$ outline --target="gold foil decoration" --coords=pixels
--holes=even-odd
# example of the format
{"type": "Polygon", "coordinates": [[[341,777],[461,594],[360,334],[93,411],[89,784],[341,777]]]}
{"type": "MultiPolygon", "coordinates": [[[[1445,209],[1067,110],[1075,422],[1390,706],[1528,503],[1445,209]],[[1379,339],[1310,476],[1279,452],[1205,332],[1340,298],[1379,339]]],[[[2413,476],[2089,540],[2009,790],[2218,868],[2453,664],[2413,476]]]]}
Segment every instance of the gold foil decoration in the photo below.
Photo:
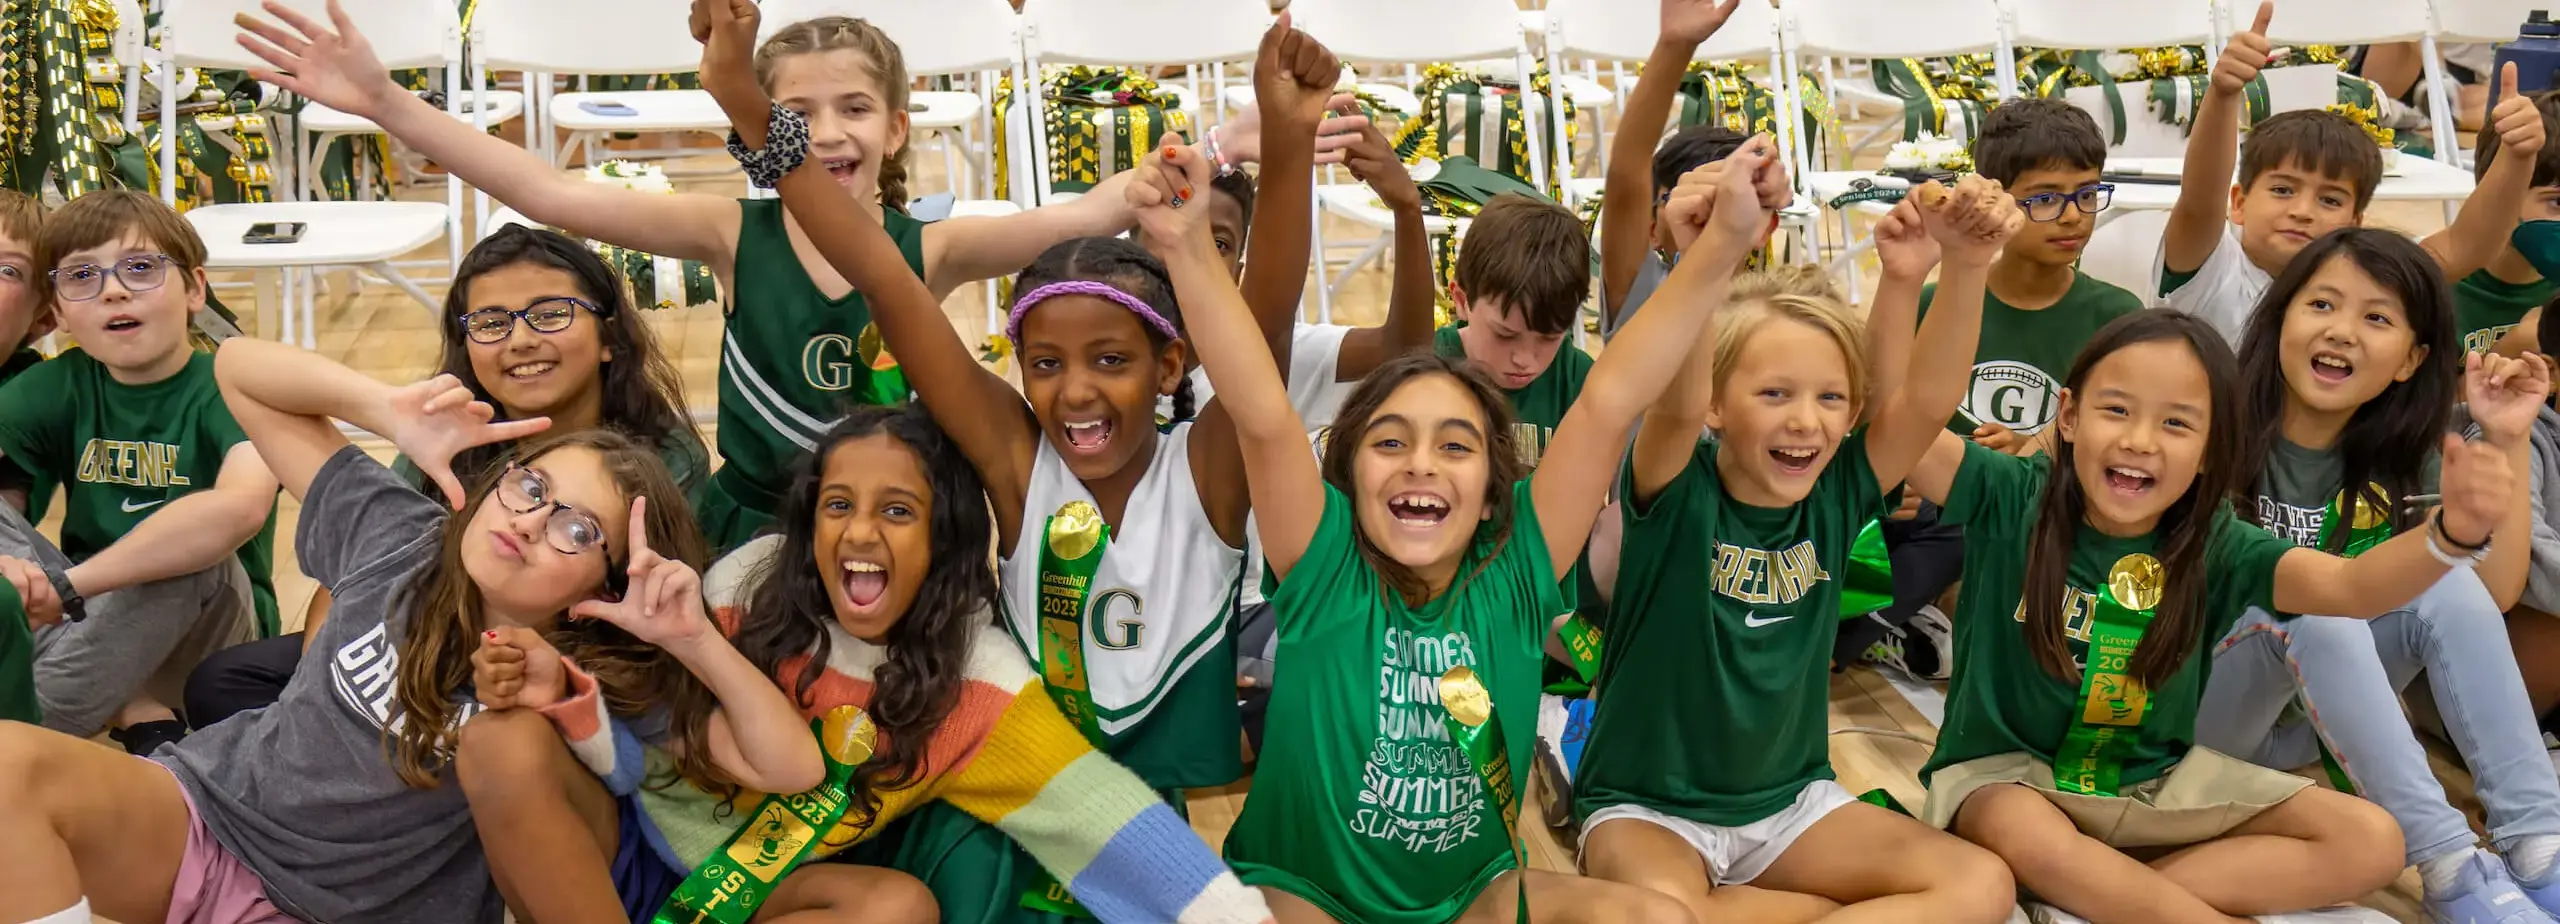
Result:
{"type": "Polygon", "coordinates": [[[861,331],[858,340],[858,351],[866,363],[873,371],[885,371],[896,368],[899,364],[890,352],[875,320],[861,331]]]}
{"type": "Polygon", "coordinates": [[[2156,558],[2144,553],[2133,553],[2120,558],[2112,567],[2108,577],[2109,587],[2117,602],[2130,609],[2147,612],[2157,607],[2162,599],[2165,580],[2165,570],[2156,558]]]}
{"type": "Polygon", "coordinates": [[[2390,495],[2378,484],[2370,484],[2368,490],[2373,496],[2382,499],[2380,504],[2362,502],[2350,496],[2349,502],[2355,504],[2355,512],[2353,518],[2353,529],[2359,531],[2371,530],[2387,524],[2391,502],[2390,495]]]}
{"type": "Polygon", "coordinates": [[[867,761],[875,753],[877,741],[877,728],[864,710],[851,704],[830,709],[822,719],[820,738],[822,747],[840,763],[859,765],[867,761]]]}
{"type": "Polygon", "coordinates": [[[1063,505],[1049,522],[1047,541],[1053,554],[1064,560],[1072,561],[1082,559],[1102,542],[1104,525],[1097,508],[1089,501],[1077,500],[1063,505]]]}
{"type": "Polygon", "coordinates": [[[1439,682],[1441,703],[1450,715],[1463,725],[1470,727],[1480,726],[1489,720],[1492,707],[1488,691],[1472,669],[1465,666],[1458,666],[1447,671],[1439,682]]]}

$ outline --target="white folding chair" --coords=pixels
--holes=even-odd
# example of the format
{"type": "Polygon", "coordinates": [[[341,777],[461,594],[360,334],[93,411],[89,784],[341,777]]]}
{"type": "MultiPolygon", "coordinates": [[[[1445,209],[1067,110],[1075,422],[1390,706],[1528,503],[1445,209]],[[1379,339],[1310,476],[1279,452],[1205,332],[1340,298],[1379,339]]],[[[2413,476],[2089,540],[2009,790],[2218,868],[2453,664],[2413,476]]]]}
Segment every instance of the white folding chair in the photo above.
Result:
{"type": "MultiPolygon", "coordinates": [[[[1541,14],[1547,28],[1545,46],[1550,63],[1565,57],[1640,63],[1648,59],[1658,37],[1659,3],[1655,0],[1553,0],[1541,14]]],[[[1779,43],[1779,15],[1772,5],[1756,0],[1741,3],[1730,20],[1694,53],[1694,62],[1733,61],[1765,65],[1770,71],[1773,91],[1785,96],[1783,60],[1779,43]]],[[[1795,165],[1800,136],[1797,111],[1781,107],[1779,141],[1787,163],[1795,165]]],[[[1569,204],[1601,191],[1600,178],[1570,179],[1564,184],[1569,204]]],[[[1557,151],[1567,147],[1567,127],[1560,119],[1551,122],[1551,139],[1557,151]]],[[[1558,83],[1551,81],[1548,95],[1552,112],[1563,112],[1566,95],[1558,83]]],[[[1631,126],[1637,131],[1658,134],[1667,126],[1631,126]]]]}
{"type": "MultiPolygon", "coordinates": [[[[545,147],[556,128],[572,133],[551,152],[554,164],[566,165],[568,153],[583,143],[592,155],[599,142],[617,133],[694,132],[725,136],[731,123],[706,91],[677,89],[555,93],[553,75],[630,76],[694,72],[700,64],[701,46],[693,40],[686,24],[691,10],[690,0],[476,0],[471,39],[476,65],[486,70],[523,71],[533,96],[528,109],[536,115],[527,146],[545,147]],[[610,115],[601,110],[608,106],[628,107],[630,115],[610,115]]],[[[615,153],[622,156],[674,155],[681,151],[615,153]]]]}
{"type": "MultiPolygon", "coordinates": [[[[1396,0],[1387,4],[1368,0],[1295,0],[1290,6],[1295,23],[1320,40],[1346,64],[1417,64],[1511,58],[1515,74],[1531,73],[1524,36],[1513,0],[1396,0]]],[[[1321,214],[1313,224],[1319,276],[1318,320],[1330,323],[1331,300],[1350,277],[1387,249],[1394,224],[1393,214],[1375,203],[1373,194],[1364,183],[1320,185],[1315,196],[1321,210],[1377,230],[1380,235],[1348,262],[1337,277],[1321,270],[1330,264],[1321,214]]],[[[1522,106],[1532,185],[1543,190],[1548,184],[1547,125],[1539,106],[1522,106]]],[[[1430,233],[1463,234],[1463,222],[1430,217],[1426,221],[1430,233]]]]}
{"type": "MultiPolygon", "coordinates": [[[[186,216],[206,244],[208,269],[253,269],[259,276],[262,303],[279,308],[279,340],[316,347],[316,279],[301,279],[338,266],[369,273],[400,288],[434,312],[440,305],[393,265],[394,259],[446,235],[449,262],[459,263],[463,230],[453,219],[462,199],[459,181],[448,176],[446,203],[386,202],[294,202],[205,205],[189,211],[186,216]],[[300,222],[308,225],[299,241],[287,244],[250,244],[243,241],[250,228],[260,222],[300,222]]],[[[376,53],[388,68],[433,67],[444,69],[448,86],[457,88],[462,47],[458,20],[451,4],[410,0],[341,0],[342,9],[372,41],[376,53]]],[[[232,69],[268,66],[236,43],[235,15],[260,12],[257,0],[166,0],[158,61],[167,74],[188,66],[232,69]]],[[[177,144],[165,143],[160,148],[161,198],[175,205],[177,144]]],[[[326,0],[282,0],[289,8],[326,22],[326,0]]],[[[177,95],[164,92],[160,98],[161,125],[176,125],[177,95]]],[[[447,111],[459,118],[460,93],[447,93],[447,111]]]]}
{"type": "MultiPolygon", "coordinates": [[[[2080,0],[2006,0],[2010,47],[2082,51],[2186,45],[2214,48],[2215,20],[2209,3],[2185,3],[2154,6],[2085,3],[2080,0]]],[[[2110,155],[2131,154],[2165,156],[2184,152],[2183,131],[2145,117],[2138,99],[2122,99],[2124,123],[2119,145],[2111,145],[2110,155]]],[[[2089,113],[2105,131],[2113,118],[2103,88],[2084,87],[2067,90],[2063,97],[2089,113]]],[[[2118,89],[2123,96],[2139,92],[2133,85],[2118,89]]]]}
{"type": "Polygon", "coordinates": [[[1176,98],[1176,108],[1199,121],[1198,65],[1251,60],[1272,18],[1263,0],[1025,0],[1022,7],[1022,62],[1015,100],[1006,124],[1007,135],[1028,140],[1029,162],[1012,159],[1027,181],[1014,186],[1034,197],[1023,205],[1045,204],[1057,200],[1043,125],[1048,101],[1041,76],[1044,64],[1077,64],[1102,67],[1143,67],[1174,64],[1191,65],[1188,82],[1163,85],[1176,98]]]}

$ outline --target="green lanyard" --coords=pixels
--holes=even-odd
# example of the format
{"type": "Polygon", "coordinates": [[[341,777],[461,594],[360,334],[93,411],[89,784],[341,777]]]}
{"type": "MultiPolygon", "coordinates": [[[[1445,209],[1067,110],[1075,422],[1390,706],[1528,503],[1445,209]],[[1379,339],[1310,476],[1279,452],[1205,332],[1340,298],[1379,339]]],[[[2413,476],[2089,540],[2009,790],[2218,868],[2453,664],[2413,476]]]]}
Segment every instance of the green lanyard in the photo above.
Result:
{"type": "Polygon", "coordinates": [[[1515,864],[1516,922],[1526,924],[1530,920],[1524,891],[1526,868],[1523,845],[1516,832],[1521,798],[1513,783],[1513,775],[1502,728],[1495,715],[1489,692],[1472,668],[1461,666],[1449,669],[1440,680],[1439,690],[1448,732],[1469,759],[1496,805],[1515,864]]]}
{"type": "MultiPolygon", "coordinates": [[[[1078,499],[1064,505],[1044,522],[1044,540],[1040,549],[1038,597],[1039,655],[1044,686],[1062,713],[1097,748],[1104,743],[1084,661],[1082,628],[1095,577],[1110,545],[1109,532],[1094,504],[1078,499]]],[[[1079,918],[1093,917],[1045,868],[1019,898],[1023,907],[1079,918]]]]}
{"type": "Polygon", "coordinates": [[[2149,554],[2136,553],[2120,558],[2110,570],[2108,585],[2099,596],[2083,674],[2083,685],[2076,717],[2055,757],[2055,787],[2064,792],[2114,797],[2121,776],[2123,756],[2137,738],[2150,704],[2149,693],[2130,673],[2130,663],[2161,599],[2165,580],[2162,565],[2149,554]]]}

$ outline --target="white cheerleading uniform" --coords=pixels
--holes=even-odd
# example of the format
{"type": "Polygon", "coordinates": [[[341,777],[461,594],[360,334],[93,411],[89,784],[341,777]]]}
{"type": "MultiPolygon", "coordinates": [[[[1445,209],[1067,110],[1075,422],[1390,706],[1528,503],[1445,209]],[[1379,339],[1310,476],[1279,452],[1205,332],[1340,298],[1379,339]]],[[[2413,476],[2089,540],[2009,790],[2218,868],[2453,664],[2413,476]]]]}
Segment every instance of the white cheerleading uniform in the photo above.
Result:
{"type": "MultiPolygon", "coordinates": [[[[1106,750],[1157,787],[1221,785],[1241,775],[1231,627],[1245,556],[1218,536],[1198,496],[1187,448],[1194,426],[1186,422],[1159,436],[1154,454],[1116,523],[1088,594],[1081,630],[1084,668],[1106,750]]],[[[1047,519],[1071,501],[1094,499],[1045,438],[1038,443],[1018,539],[1000,564],[1005,627],[1036,664],[1040,664],[1039,577],[1047,519]]]]}

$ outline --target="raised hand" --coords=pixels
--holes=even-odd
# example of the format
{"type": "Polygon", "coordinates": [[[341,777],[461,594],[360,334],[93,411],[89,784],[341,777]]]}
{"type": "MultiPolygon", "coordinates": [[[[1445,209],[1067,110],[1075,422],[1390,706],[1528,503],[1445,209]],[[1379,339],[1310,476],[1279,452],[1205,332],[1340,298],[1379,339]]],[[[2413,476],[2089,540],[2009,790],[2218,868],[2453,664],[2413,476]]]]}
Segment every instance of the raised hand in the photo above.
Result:
{"type": "MultiPolygon", "coordinates": [[[[1360,111],[1359,97],[1350,93],[1336,93],[1327,100],[1327,111],[1337,114],[1327,116],[1316,127],[1316,165],[1342,164],[1345,160],[1345,151],[1358,141],[1361,130],[1370,126],[1373,121],[1360,111]]],[[[1258,106],[1246,108],[1215,128],[1220,155],[1230,167],[1262,161],[1261,116],[1258,106]]]]}
{"type": "Polygon", "coordinates": [[[1941,260],[1941,247],[1924,226],[1918,207],[1907,199],[1896,205],[1874,228],[1874,239],[1885,276],[1906,279],[1924,278],[1941,260]]]}
{"type": "Polygon", "coordinates": [[[2502,148],[2501,157],[2512,155],[2528,156],[2539,152],[2546,145],[2546,133],[2540,113],[2532,100],[2518,91],[2516,63],[2510,62],[2501,67],[2499,102],[2489,115],[2490,130],[2499,136],[2502,148]]]}
{"type": "Polygon", "coordinates": [[[250,69],[249,76],[342,112],[371,118],[388,102],[407,91],[394,82],[362,34],[358,32],[336,0],[327,3],[329,24],[325,26],[275,0],[267,0],[262,8],[276,23],[244,13],[234,17],[243,34],[235,39],[240,46],[270,64],[273,69],[250,69]]]}
{"type": "Polygon", "coordinates": [[[689,20],[692,35],[705,46],[698,74],[704,90],[712,95],[734,122],[743,119],[751,120],[760,135],[767,117],[769,103],[752,67],[761,13],[755,0],[694,0],[689,20]]]}
{"type": "Polygon", "coordinates": [[[2514,495],[2514,474],[2508,464],[2506,452],[2486,441],[2467,441],[2454,434],[2444,435],[2440,481],[2443,524],[2448,538],[2461,543],[2476,543],[2488,538],[2506,515],[2510,504],[2523,502],[2514,495]]]}
{"type": "Polygon", "coordinates": [[[465,497],[461,483],[450,468],[453,457],[466,449],[520,439],[546,430],[551,425],[547,416],[493,423],[495,409],[477,397],[452,374],[444,374],[392,391],[386,409],[392,432],[383,434],[442,491],[454,509],[461,510],[465,497]]]}
{"type": "Polygon", "coordinates": [[[2464,395],[2470,415],[2481,427],[2487,441],[2500,446],[2523,446],[2553,387],[2549,370],[2540,354],[2529,353],[2514,358],[2487,353],[2471,353],[2465,358],[2464,395]]]}
{"type": "Polygon", "coordinates": [[[1703,43],[1725,24],[1743,0],[1662,0],[1659,41],[1680,43],[1693,46],[1703,43]]]}
{"type": "Polygon", "coordinates": [[[1263,120],[1301,127],[1317,125],[1324,119],[1342,70],[1335,55],[1312,37],[1293,28],[1290,14],[1283,12],[1262,39],[1252,72],[1258,107],[1267,113],[1263,120]]]}
{"type": "Polygon", "coordinates": [[[17,594],[30,631],[59,622],[63,616],[60,599],[49,577],[41,566],[31,561],[13,557],[0,557],[0,579],[4,579],[17,594]]]}
{"type": "Polygon", "coordinates": [[[1144,239],[1164,246],[1187,245],[1195,238],[1205,241],[1209,225],[1207,207],[1197,207],[1200,197],[1206,195],[1215,172],[1202,154],[1185,146],[1180,134],[1166,136],[1163,148],[1149,155],[1132,172],[1132,181],[1125,188],[1126,201],[1136,213],[1144,239]]]}
{"type": "Polygon", "coordinates": [[[1660,210],[1659,220],[1669,228],[1677,251],[1685,253],[1703,232],[1709,219],[1714,212],[1724,184],[1724,175],[1728,168],[1728,161],[1715,161],[1700,165],[1682,176],[1669,194],[1660,210]]]}
{"type": "Polygon", "coordinates": [[[1369,185],[1391,212],[1421,209],[1421,194],[1417,185],[1381,130],[1364,119],[1351,144],[1341,152],[1345,163],[1356,178],[1369,185]]]}
{"type": "Polygon", "coordinates": [[[1976,174],[1962,177],[1951,190],[1932,181],[1913,191],[1906,201],[1916,203],[1922,223],[1941,246],[1944,261],[1985,267],[1996,258],[2001,248],[2025,223],[2024,211],[1997,181],[1976,174]]]}
{"type": "Polygon", "coordinates": [[[574,618],[600,619],[620,627],[642,641],[665,649],[699,640],[711,628],[702,599],[699,573],[685,563],[658,556],[647,543],[646,497],[634,497],[629,510],[627,583],[620,600],[583,600],[569,611],[574,618]]]}
{"type": "Polygon", "coordinates": [[[2261,0],[2252,25],[2246,30],[2233,34],[2210,73],[2211,92],[2226,95],[2237,94],[2266,67],[2272,56],[2272,45],[2266,35],[2274,12],[2274,0],[2261,0]]]}
{"type": "Polygon", "coordinates": [[[488,709],[541,708],[560,702],[568,693],[567,672],[561,655],[540,633],[525,627],[499,627],[482,633],[480,647],[472,653],[473,687],[478,701],[488,709]]]}

